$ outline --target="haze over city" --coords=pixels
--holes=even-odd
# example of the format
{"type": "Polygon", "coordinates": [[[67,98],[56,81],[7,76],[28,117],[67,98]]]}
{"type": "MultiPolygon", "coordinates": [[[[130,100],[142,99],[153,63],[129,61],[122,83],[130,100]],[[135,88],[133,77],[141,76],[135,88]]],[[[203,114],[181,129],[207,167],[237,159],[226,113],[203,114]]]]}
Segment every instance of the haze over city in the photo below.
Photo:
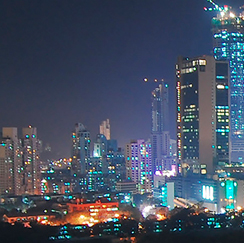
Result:
{"type": "MultiPolygon", "coordinates": [[[[30,124],[38,128],[38,136],[42,139],[44,144],[49,143],[53,151],[53,157],[70,156],[71,132],[76,122],[82,122],[90,131],[93,139],[98,132],[99,123],[106,118],[110,118],[112,138],[118,139],[119,145],[123,147],[132,138],[149,138],[151,125],[151,91],[155,87],[154,78],[166,80],[170,87],[170,98],[171,108],[174,109],[175,89],[175,73],[174,69],[177,56],[182,55],[193,56],[212,53],[211,19],[214,13],[203,11],[203,7],[210,5],[204,1],[185,0],[187,1],[129,0],[103,1],[99,0],[87,1],[45,1],[0,1],[1,25],[1,72],[0,77],[2,81],[0,103],[1,116],[0,127],[7,126],[24,127],[30,124]],[[153,82],[142,83],[145,77],[153,82]]],[[[244,2],[235,0],[227,3],[235,8],[239,7],[244,2]]],[[[175,125],[172,121],[171,134],[175,134],[175,125]]],[[[169,119],[175,120],[174,111],[169,119]]]]}
{"type": "Polygon", "coordinates": [[[244,234],[244,35],[244,1],[187,0],[183,1],[135,0],[78,0],[6,1],[0,0],[1,91],[0,102],[0,242],[70,242],[111,243],[126,242],[131,243],[172,242],[242,242],[244,234]]]}

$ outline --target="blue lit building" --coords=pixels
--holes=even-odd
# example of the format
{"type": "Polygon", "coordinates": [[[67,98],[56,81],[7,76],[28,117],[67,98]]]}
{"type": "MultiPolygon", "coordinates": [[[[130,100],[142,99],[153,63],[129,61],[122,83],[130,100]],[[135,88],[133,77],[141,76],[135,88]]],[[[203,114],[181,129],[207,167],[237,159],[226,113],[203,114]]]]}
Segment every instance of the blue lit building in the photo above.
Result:
{"type": "MultiPolygon", "coordinates": [[[[120,149],[122,148],[118,148],[115,150],[112,149],[114,148],[109,148],[108,151],[107,156],[108,166],[108,170],[109,188],[115,190],[116,182],[119,181],[124,181],[126,178],[126,168],[125,163],[124,150],[120,149]]],[[[108,145],[109,147],[109,142],[108,145]]]]}
{"type": "Polygon", "coordinates": [[[215,60],[212,56],[202,56],[194,58],[187,58],[179,57],[176,67],[177,107],[177,154],[182,170],[183,174],[197,173],[206,174],[213,174],[218,166],[223,166],[229,163],[229,134],[230,130],[229,125],[229,73],[228,62],[215,60]]]}
{"type": "Polygon", "coordinates": [[[85,190],[87,190],[88,185],[90,182],[87,178],[87,173],[89,168],[91,155],[91,146],[90,133],[85,127],[82,123],[77,123],[76,122],[74,131],[72,133],[72,149],[71,154],[72,156],[71,169],[73,177],[72,179],[73,191],[75,192],[79,192],[85,190]]]}
{"type": "Polygon", "coordinates": [[[87,177],[87,190],[90,191],[99,191],[99,190],[104,188],[104,180],[103,165],[103,161],[101,157],[92,157],[89,162],[88,165],[88,169],[86,179],[87,177]]]}
{"type": "Polygon", "coordinates": [[[213,53],[216,60],[225,60],[229,62],[230,72],[230,113],[231,140],[232,146],[232,153],[231,158],[234,162],[238,161],[243,161],[244,157],[244,82],[244,30],[243,26],[244,22],[244,17],[241,13],[238,17],[232,12],[230,7],[226,6],[224,7],[220,7],[216,5],[215,8],[219,13],[216,17],[212,19],[213,43],[213,53]]]}
{"type": "Polygon", "coordinates": [[[159,188],[153,188],[153,196],[161,201],[161,205],[167,207],[171,210],[174,209],[174,195],[175,197],[174,190],[175,192],[174,186],[174,182],[168,182],[163,185],[158,187],[159,188]]]}
{"type": "Polygon", "coordinates": [[[181,202],[186,205],[188,205],[193,202],[195,203],[200,202],[202,203],[203,207],[206,207],[212,211],[214,211],[219,212],[221,207],[223,206],[225,202],[223,196],[223,205],[220,202],[220,190],[219,192],[220,185],[219,187],[220,182],[219,181],[207,178],[203,178],[198,176],[185,177],[181,176],[176,176],[178,177],[174,177],[166,178],[166,183],[168,184],[171,182],[175,183],[174,184],[174,194],[177,199],[181,202]]]}
{"type": "Polygon", "coordinates": [[[84,125],[80,123],[76,123],[78,124],[75,124],[75,129],[72,133],[72,161],[71,168],[74,175],[83,175],[87,173],[87,169],[89,161],[91,156],[90,155],[91,151],[90,146],[91,142],[90,137],[90,132],[86,129],[84,125]]]}
{"type": "Polygon", "coordinates": [[[152,133],[159,133],[165,131],[169,131],[169,123],[168,119],[169,115],[169,110],[168,89],[168,84],[167,84],[163,82],[162,84],[158,84],[160,85],[152,91],[152,133]]]}
{"type": "Polygon", "coordinates": [[[52,168],[43,173],[42,172],[41,189],[41,193],[44,194],[48,194],[46,193],[53,194],[70,194],[72,191],[72,186],[70,174],[71,174],[69,169],[55,169],[55,170],[52,168]]]}
{"type": "Polygon", "coordinates": [[[167,83],[164,82],[161,84],[152,91],[152,122],[151,133],[152,155],[152,165],[153,175],[157,171],[162,171],[163,169],[162,163],[163,159],[163,155],[168,155],[170,154],[165,154],[166,148],[169,147],[169,143],[170,139],[168,131],[169,131],[169,101],[168,97],[169,93],[169,88],[167,83]]]}
{"type": "Polygon", "coordinates": [[[148,142],[143,140],[139,140],[133,141],[133,140],[128,144],[126,144],[126,149],[125,153],[126,157],[126,178],[130,181],[137,183],[138,191],[142,194],[146,193],[151,192],[152,182],[153,177],[152,172],[151,151],[151,144],[148,142]]]}

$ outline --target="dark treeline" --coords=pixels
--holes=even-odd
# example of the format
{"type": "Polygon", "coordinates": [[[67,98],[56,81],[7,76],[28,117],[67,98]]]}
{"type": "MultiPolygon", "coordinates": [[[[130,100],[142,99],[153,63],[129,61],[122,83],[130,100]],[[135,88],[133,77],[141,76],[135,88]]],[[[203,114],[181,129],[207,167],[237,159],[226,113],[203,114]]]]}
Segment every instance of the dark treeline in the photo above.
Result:
{"type": "Polygon", "coordinates": [[[40,225],[33,223],[31,228],[24,227],[24,225],[20,223],[17,223],[14,225],[7,223],[0,222],[0,233],[1,231],[0,238],[0,242],[5,243],[16,243],[20,242],[31,243],[35,242],[36,243],[42,243],[51,242],[48,240],[50,235],[57,234],[55,233],[59,230],[55,227],[53,227],[40,225]]]}
{"type": "Polygon", "coordinates": [[[244,230],[241,229],[239,230],[215,229],[214,230],[194,231],[189,232],[173,233],[147,234],[142,235],[138,237],[138,239],[137,243],[150,243],[154,242],[161,243],[174,243],[178,242],[185,243],[228,243],[243,243],[244,241],[244,230]]]}
{"type": "Polygon", "coordinates": [[[102,237],[95,236],[90,238],[90,234],[82,237],[78,237],[77,240],[73,239],[71,241],[67,239],[68,240],[50,240],[49,237],[52,236],[58,235],[60,228],[60,226],[55,226],[41,225],[34,222],[30,223],[31,227],[32,228],[26,227],[21,223],[16,223],[12,225],[8,223],[0,222],[0,243],[23,243],[21,242],[28,243],[52,243],[59,242],[66,243],[64,242],[81,243],[79,242],[86,243],[108,243],[112,242],[110,238],[108,236],[102,237]]]}

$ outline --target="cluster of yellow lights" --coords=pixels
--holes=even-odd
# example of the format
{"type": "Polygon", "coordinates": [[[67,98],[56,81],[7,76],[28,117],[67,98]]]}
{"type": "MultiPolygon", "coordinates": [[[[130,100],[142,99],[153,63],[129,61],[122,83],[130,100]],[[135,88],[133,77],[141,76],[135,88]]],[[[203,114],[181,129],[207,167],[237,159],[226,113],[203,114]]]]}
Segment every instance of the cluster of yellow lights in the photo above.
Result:
{"type": "Polygon", "coordinates": [[[113,217],[114,218],[120,218],[121,216],[120,214],[116,213],[114,215],[108,214],[110,215],[102,215],[105,216],[101,219],[100,220],[98,216],[97,218],[97,212],[92,212],[94,213],[90,213],[90,215],[85,216],[87,215],[81,214],[79,217],[79,223],[82,224],[86,224],[90,226],[90,227],[97,223],[102,222],[100,221],[104,222],[111,221],[113,217]]]}
{"type": "Polygon", "coordinates": [[[220,12],[221,17],[226,19],[230,17],[230,18],[234,18],[237,16],[232,12],[227,13],[223,11],[220,12]]]}
{"type": "MultiPolygon", "coordinates": [[[[149,81],[148,78],[144,78],[143,80],[144,82],[148,82],[149,81]]],[[[158,82],[158,79],[154,79],[154,82],[158,82]]],[[[164,79],[161,79],[161,81],[164,81],[164,79]]]]}
{"type": "Polygon", "coordinates": [[[157,214],[156,213],[157,220],[160,221],[167,219],[166,218],[166,216],[165,215],[157,214]]]}

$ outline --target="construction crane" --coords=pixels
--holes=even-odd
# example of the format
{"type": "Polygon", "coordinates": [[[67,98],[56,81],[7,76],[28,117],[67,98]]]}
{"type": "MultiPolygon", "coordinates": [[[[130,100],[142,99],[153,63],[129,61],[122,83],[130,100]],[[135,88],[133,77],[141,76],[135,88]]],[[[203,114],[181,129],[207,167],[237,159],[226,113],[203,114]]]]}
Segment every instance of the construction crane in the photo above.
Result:
{"type": "Polygon", "coordinates": [[[215,7],[213,8],[206,8],[205,6],[204,10],[209,11],[216,10],[217,11],[221,11],[221,9],[218,4],[217,5],[214,1],[210,0],[207,0],[207,2],[209,2],[215,7]]]}
{"type": "Polygon", "coordinates": [[[222,6],[222,7],[220,6],[212,0],[207,0],[207,2],[209,2],[214,6],[213,8],[209,7],[211,8],[204,7],[204,10],[207,11],[217,11],[221,13],[225,13],[229,11],[231,8],[230,6],[226,5],[222,6]]]}
{"type": "Polygon", "coordinates": [[[235,18],[236,16],[236,15],[232,10],[231,12],[232,7],[227,5],[221,6],[220,6],[212,0],[208,0],[206,1],[210,3],[214,6],[213,8],[209,7],[211,8],[204,7],[204,10],[207,11],[215,11],[219,12],[219,17],[220,19],[227,18],[235,18]]]}

